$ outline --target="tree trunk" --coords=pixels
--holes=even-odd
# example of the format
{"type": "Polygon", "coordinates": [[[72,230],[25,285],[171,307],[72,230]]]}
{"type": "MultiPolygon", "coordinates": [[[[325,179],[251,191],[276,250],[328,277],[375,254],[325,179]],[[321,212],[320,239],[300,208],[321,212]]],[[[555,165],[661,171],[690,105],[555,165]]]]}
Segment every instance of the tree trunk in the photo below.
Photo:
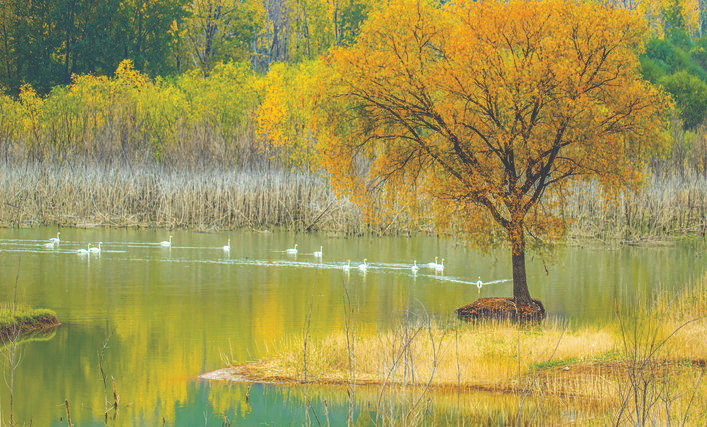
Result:
{"type": "Polygon", "coordinates": [[[517,304],[518,303],[530,304],[532,302],[527,283],[525,260],[525,247],[523,225],[514,227],[515,232],[511,232],[512,256],[513,288],[513,296],[517,304]]]}
{"type": "Polygon", "coordinates": [[[65,43],[65,56],[64,60],[65,72],[65,76],[64,80],[67,85],[71,82],[71,74],[70,59],[72,44],[72,30],[74,26],[74,6],[72,3],[69,13],[69,18],[67,23],[65,43]]]}
{"type": "Polygon", "coordinates": [[[5,24],[3,24],[3,36],[4,42],[5,54],[7,73],[7,78],[8,86],[12,85],[12,79],[11,56],[9,55],[8,32],[5,24]]]}

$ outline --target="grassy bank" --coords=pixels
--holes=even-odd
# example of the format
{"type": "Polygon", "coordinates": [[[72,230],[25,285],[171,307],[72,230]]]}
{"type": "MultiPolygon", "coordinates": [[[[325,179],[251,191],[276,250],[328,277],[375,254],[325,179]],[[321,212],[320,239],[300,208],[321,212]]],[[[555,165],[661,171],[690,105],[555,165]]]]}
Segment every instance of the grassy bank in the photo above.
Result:
{"type": "MultiPolygon", "coordinates": [[[[547,321],[540,325],[526,326],[495,322],[471,324],[413,319],[399,324],[396,328],[369,335],[358,335],[352,330],[338,331],[318,341],[301,337],[290,338],[277,343],[271,357],[254,363],[235,365],[221,372],[221,379],[298,384],[305,383],[343,385],[351,392],[362,385],[374,388],[369,405],[388,407],[383,398],[391,398],[411,410],[437,393],[462,395],[469,392],[492,391],[535,400],[537,405],[562,405],[573,408],[580,407],[586,420],[597,419],[599,424],[631,422],[664,424],[689,419],[689,425],[703,425],[707,420],[707,408],[695,403],[707,400],[707,384],[702,380],[707,359],[707,278],[676,295],[663,294],[656,300],[628,308],[611,324],[579,328],[555,321],[547,321]]],[[[548,408],[541,408],[543,413],[552,413],[548,408]]]]}
{"type": "Polygon", "coordinates": [[[55,326],[59,324],[55,312],[47,309],[24,309],[12,310],[4,308],[0,310],[0,335],[3,341],[7,339],[13,339],[18,335],[31,331],[55,326]]]}
{"type": "MultiPolygon", "coordinates": [[[[210,167],[193,169],[165,168],[148,162],[140,166],[93,166],[46,163],[17,164],[11,162],[0,164],[3,181],[0,187],[0,198],[5,201],[0,207],[0,225],[18,227],[45,225],[84,227],[96,226],[189,228],[200,230],[234,229],[241,228],[259,230],[278,228],[355,233],[405,233],[432,232],[434,228],[430,216],[414,222],[405,212],[399,214],[376,212],[376,224],[369,224],[358,206],[334,193],[325,177],[310,173],[292,171],[262,163],[260,167],[242,168],[210,167]]],[[[605,200],[597,184],[582,184],[567,194],[563,216],[569,220],[568,237],[572,239],[592,239],[640,242],[692,235],[704,236],[707,228],[707,176],[687,170],[680,173],[656,172],[649,178],[643,193],[624,195],[615,200],[605,200]]]]}

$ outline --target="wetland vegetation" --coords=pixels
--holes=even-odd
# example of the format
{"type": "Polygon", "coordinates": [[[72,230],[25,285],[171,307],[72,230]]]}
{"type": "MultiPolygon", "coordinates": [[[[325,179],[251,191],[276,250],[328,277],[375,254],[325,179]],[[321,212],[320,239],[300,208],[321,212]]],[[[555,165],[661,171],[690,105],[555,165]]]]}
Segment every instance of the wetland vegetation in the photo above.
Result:
{"type": "MultiPolygon", "coordinates": [[[[604,39],[576,37],[574,45],[544,44],[525,58],[542,58],[521,71],[500,69],[508,54],[464,34],[477,24],[454,28],[437,3],[417,2],[426,12],[415,17],[407,3],[366,1],[328,3],[279,1],[108,1],[98,9],[64,1],[6,2],[0,15],[0,82],[0,227],[0,271],[9,278],[21,263],[22,299],[30,307],[53,307],[69,325],[44,339],[13,343],[3,354],[16,387],[0,391],[4,420],[50,425],[70,415],[83,425],[106,425],[110,399],[117,419],[139,425],[229,425],[241,416],[244,423],[347,424],[540,424],[547,423],[704,425],[705,323],[704,239],[707,228],[707,72],[704,6],[684,1],[641,4],[624,14],[612,14],[600,4],[579,2],[583,13],[566,12],[549,34],[564,34],[566,21],[604,39]],[[528,288],[544,300],[550,317],[539,325],[521,327],[500,322],[461,323],[449,314],[478,296],[508,296],[515,265],[494,247],[517,244],[519,230],[540,256],[528,255],[528,288]],[[592,57],[620,50],[615,77],[596,81],[598,88],[620,75],[622,84],[602,88],[596,96],[580,97],[576,89],[607,70],[604,63],[584,62],[595,73],[582,74],[567,49],[580,49],[579,59],[592,57]],[[539,200],[520,229],[503,225],[516,209],[507,204],[494,215],[477,208],[529,194],[539,200]],[[461,156],[466,178],[454,184],[455,166],[434,177],[457,140],[481,143],[466,148],[480,160],[481,167],[461,156]],[[485,51],[468,85],[452,71],[470,67],[440,65],[438,59],[463,62],[485,51]],[[218,384],[193,378],[223,366],[243,384],[218,384]],[[410,274],[410,263],[430,260],[446,256],[445,272],[410,274]],[[404,48],[422,66],[411,73],[385,47],[404,48]],[[87,242],[104,242],[100,254],[75,255],[87,242]],[[344,274],[342,265],[370,260],[369,270],[344,274]],[[551,167],[558,150],[579,141],[575,149],[559,156],[565,164],[551,167]],[[512,91],[490,76],[518,77],[512,91]],[[62,244],[42,246],[61,229],[62,244]],[[283,250],[299,243],[300,253],[291,257],[283,250]],[[251,382],[283,382],[285,386],[253,386],[251,382]],[[493,141],[524,141],[513,149],[493,141]],[[497,96],[494,108],[483,108],[483,100],[497,96]],[[159,245],[170,233],[176,237],[168,248],[159,245]],[[554,188],[545,185],[563,177],[572,178],[554,188]],[[558,117],[573,125],[551,128],[558,117]],[[458,117],[475,118],[457,129],[458,117]],[[483,274],[484,289],[472,285],[483,274]]],[[[53,311],[35,310],[0,316],[9,325],[57,322],[53,311]]],[[[532,11],[519,6],[509,11],[518,23],[545,21],[526,17],[532,11]]],[[[496,34],[504,20],[480,20],[484,34],[496,34]]],[[[5,302],[15,297],[6,285],[0,291],[5,302]]]]}

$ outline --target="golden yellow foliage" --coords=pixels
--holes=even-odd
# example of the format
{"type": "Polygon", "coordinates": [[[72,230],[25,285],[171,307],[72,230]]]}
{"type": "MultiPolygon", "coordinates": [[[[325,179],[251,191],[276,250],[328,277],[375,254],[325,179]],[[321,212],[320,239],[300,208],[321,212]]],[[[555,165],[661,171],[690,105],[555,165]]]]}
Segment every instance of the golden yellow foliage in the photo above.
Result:
{"type": "Polygon", "coordinates": [[[647,27],[637,14],[593,2],[537,1],[460,1],[440,6],[424,1],[397,0],[371,17],[354,46],[335,50],[328,59],[330,70],[320,108],[322,153],[335,187],[363,197],[380,189],[391,204],[401,204],[415,208],[420,193],[435,205],[441,223],[452,221],[482,244],[501,229],[507,236],[514,255],[514,297],[529,301],[524,267],[525,233],[550,240],[564,233],[565,220],[554,215],[549,208],[560,202],[569,181],[584,178],[598,179],[606,189],[636,188],[640,182],[643,160],[663,143],[665,97],[638,74],[638,59],[647,27]]]}
{"type": "Polygon", "coordinates": [[[255,113],[256,134],[260,141],[262,150],[267,153],[276,153],[284,164],[300,168],[318,168],[312,129],[312,98],[311,93],[318,81],[317,74],[318,62],[296,65],[277,64],[272,66],[268,74],[256,82],[255,87],[261,101],[255,113]]]}

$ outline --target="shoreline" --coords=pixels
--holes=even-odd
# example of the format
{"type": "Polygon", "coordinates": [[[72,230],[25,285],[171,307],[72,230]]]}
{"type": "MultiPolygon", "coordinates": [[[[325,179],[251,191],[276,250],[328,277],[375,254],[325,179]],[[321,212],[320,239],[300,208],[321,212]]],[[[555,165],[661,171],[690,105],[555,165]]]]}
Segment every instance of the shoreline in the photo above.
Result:
{"type": "Polygon", "coordinates": [[[707,387],[697,391],[707,363],[707,344],[704,340],[707,322],[703,315],[706,305],[707,279],[702,279],[676,297],[662,294],[653,301],[634,308],[630,313],[618,314],[619,318],[601,325],[572,327],[566,324],[546,320],[537,325],[520,327],[512,322],[494,320],[478,323],[441,324],[429,319],[363,335],[356,334],[349,329],[334,331],[323,337],[311,340],[296,336],[283,339],[259,360],[244,363],[234,360],[226,363],[230,365],[198,376],[203,380],[273,384],[291,386],[307,383],[317,386],[335,385],[348,387],[373,385],[382,389],[410,388],[422,390],[452,390],[456,392],[488,391],[507,394],[522,393],[596,400],[605,397],[618,398],[628,391],[639,393],[630,385],[641,383],[670,388],[686,395],[707,393],[707,387]],[[633,335],[633,330],[641,330],[640,335],[633,335]]]}
{"type": "MultiPolygon", "coordinates": [[[[251,362],[222,368],[199,375],[200,380],[229,382],[233,383],[275,385],[289,387],[308,385],[319,387],[333,386],[376,387],[396,388],[409,387],[427,388],[431,391],[468,393],[479,392],[491,392],[511,395],[521,392],[527,392],[548,395],[563,398],[577,398],[595,400],[603,399],[604,393],[598,393],[594,388],[585,393],[573,386],[579,383],[612,382],[625,381],[631,368],[629,360],[614,359],[616,360],[601,360],[577,361],[532,371],[510,381],[491,384],[469,382],[451,383],[423,382],[414,383],[395,381],[357,380],[353,383],[347,379],[321,378],[310,378],[306,383],[296,378],[277,375],[265,376],[253,373],[254,368],[263,362],[251,362]]],[[[690,360],[662,360],[657,363],[661,365],[684,369],[693,370],[697,373],[705,368],[707,361],[700,359],[690,360]]]]}

